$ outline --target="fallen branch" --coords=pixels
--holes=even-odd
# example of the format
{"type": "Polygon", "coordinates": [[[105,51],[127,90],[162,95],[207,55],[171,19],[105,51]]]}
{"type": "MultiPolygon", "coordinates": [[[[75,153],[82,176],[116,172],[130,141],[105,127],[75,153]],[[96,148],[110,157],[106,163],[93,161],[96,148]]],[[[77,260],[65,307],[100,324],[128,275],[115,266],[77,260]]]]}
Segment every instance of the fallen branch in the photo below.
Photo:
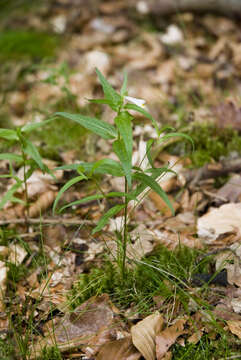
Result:
{"type": "Polygon", "coordinates": [[[190,182],[190,187],[194,187],[199,181],[226,175],[230,173],[240,172],[241,170],[241,158],[236,158],[238,159],[230,160],[226,160],[217,164],[208,164],[202,167],[197,170],[192,170],[183,172],[182,174],[187,182],[190,182]]]}
{"type": "MultiPolygon", "coordinates": [[[[241,16],[241,0],[204,0],[200,1],[194,0],[148,0],[146,4],[150,13],[154,15],[168,15],[175,14],[181,12],[187,12],[206,13],[210,12],[222,14],[226,16],[241,16]]],[[[135,0],[136,6],[138,6],[138,2],[135,0]]]]}
{"type": "MultiPolygon", "coordinates": [[[[96,222],[89,220],[68,219],[62,219],[60,218],[56,219],[46,218],[48,219],[38,218],[39,219],[33,218],[28,218],[27,221],[28,224],[50,224],[55,225],[59,224],[66,225],[85,225],[96,226],[97,222],[96,222]]],[[[13,224],[26,224],[26,218],[21,218],[17,219],[8,219],[0,220],[0,226],[4,225],[13,224]]]]}

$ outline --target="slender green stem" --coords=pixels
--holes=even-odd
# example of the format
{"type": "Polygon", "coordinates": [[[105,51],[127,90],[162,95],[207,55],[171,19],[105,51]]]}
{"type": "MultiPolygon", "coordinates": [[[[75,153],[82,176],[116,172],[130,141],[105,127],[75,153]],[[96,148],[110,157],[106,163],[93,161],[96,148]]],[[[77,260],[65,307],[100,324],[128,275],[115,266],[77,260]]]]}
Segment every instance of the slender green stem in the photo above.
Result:
{"type": "Polygon", "coordinates": [[[28,188],[27,180],[26,163],[26,155],[22,148],[22,156],[24,161],[23,165],[24,177],[25,199],[26,212],[25,214],[26,224],[27,222],[29,217],[29,205],[28,188]]]}
{"type": "MultiPolygon", "coordinates": [[[[127,221],[128,202],[128,201],[127,197],[125,197],[125,201],[124,216],[124,227],[123,231],[122,248],[122,267],[121,265],[122,273],[122,278],[124,281],[126,270],[126,253],[128,236],[127,221]]],[[[129,192],[128,191],[128,185],[126,177],[125,178],[125,193],[129,192]]]]}

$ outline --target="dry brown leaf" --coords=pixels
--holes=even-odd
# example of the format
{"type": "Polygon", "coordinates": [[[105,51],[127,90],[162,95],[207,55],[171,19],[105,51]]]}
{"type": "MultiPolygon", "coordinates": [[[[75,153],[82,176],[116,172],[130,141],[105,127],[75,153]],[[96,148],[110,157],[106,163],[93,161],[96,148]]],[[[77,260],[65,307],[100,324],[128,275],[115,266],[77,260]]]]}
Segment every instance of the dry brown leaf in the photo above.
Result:
{"type": "Polygon", "coordinates": [[[227,324],[228,326],[230,331],[234,334],[238,336],[239,339],[241,339],[241,321],[229,320],[228,319],[227,324]]]}
{"type": "Polygon", "coordinates": [[[234,174],[228,181],[226,184],[219,189],[216,195],[217,195],[217,200],[215,200],[216,205],[217,204],[219,204],[222,202],[236,202],[238,201],[241,194],[241,176],[238,174],[234,174]],[[223,199],[224,200],[219,200],[219,199],[223,199]]]}
{"type": "Polygon", "coordinates": [[[186,332],[184,329],[184,324],[186,323],[187,319],[178,319],[175,324],[167,328],[159,334],[156,337],[156,354],[157,360],[161,360],[163,357],[167,352],[171,345],[173,345],[178,337],[186,332]]]}
{"type": "MultiPolygon", "coordinates": [[[[161,213],[163,215],[167,217],[169,217],[173,215],[171,210],[169,206],[166,203],[156,192],[152,191],[150,191],[148,195],[155,205],[155,206],[161,213]]],[[[180,207],[180,204],[174,200],[174,198],[169,195],[168,197],[172,204],[175,211],[180,207]]]]}
{"type": "Polygon", "coordinates": [[[27,255],[27,251],[21,246],[19,244],[11,243],[9,247],[9,254],[8,261],[16,265],[18,265],[22,264],[23,261],[27,255]]]}
{"type": "MultiPolygon", "coordinates": [[[[221,128],[232,127],[232,128],[240,131],[241,129],[241,108],[236,106],[233,102],[230,101],[226,103],[222,103],[215,107],[214,107],[213,111],[216,118],[216,124],[221,128]]],[[[240,57],[241,59],[241,54],[240,57]]]]}
{"type": "Polygon", "coordinates": [[[194,344],[198,343],[201,338],[203,334],[203,330],[199,329],[201,330],[195,330],[193,334],[187,339],[188,343],[190,343],[194,344]]]}
{"type": "Polygon", "coordinates": [[[155,360],[156,349],[155,348],[155,340],[157,333],[159,333],[163,325],[164,321],[162,317],[159,312],[155,312],[154,314],[150,315],[135,325],[131,327],[131,331],[132,339],[133,343],[143,356],[147,360],[155,360]]]}
{"type": "Polygon", "coordinates": [[[215,259],[216,261],[216,270],[220,272],[220,269],[226,269],[227,271],[227,279],[229,284],[231,285],[235,284],[237,286],[241,287],[241,257],[239,252],[241,248],[241,244],[240,243],[236,243],[232,245],[231,244],[230,249],[223,251],[216,255],[215,259]]]}
{"type": "Polygon", "coordinates": [[[50,346],[57,343],[60,351],[65,351],[77,347],[81,345],[87,347],[86,351],[90,352],[93,356],[102,344],[113,339],[117,328],[117,319],[114,306],[111,303],[107,294],[104,294],[100,296],[91,298],[81,305],[71,313],[66,314],[48,335],[44,340],[42,340],[32,348],[32,358],[38,354],[45,345],[50,346]]]}
{"type": "Polygon", "coordinates": [[[201,237],[205,237],[209,241],[213,241],[217,239],[221,235],[227,233],[239,231],[241,234],[241,203],[232,203],[228,204],[225,204],[220,207],[216,209],[212,209],[206,214],[199,218],[197,226],[198,228],[198,235],[201,237]]]}
{"type": "Polygon", "coordinates": [[[29,215],[30,217],[34,217],[38,216],[51,206],[55,199],[58,193],[57,191],[49,190],[39,196],[37,200],[29,207],[29,215]]]}
{"type": "Polygon", "coordinates": [[[136,349],[133,345],[130,337],[125,338],[109,342],[101,346],[101,347],[96,358],[96,360],[114,360],[112,359],[119,360],[138,360],[141,356],[141,355],[136,349]]]}

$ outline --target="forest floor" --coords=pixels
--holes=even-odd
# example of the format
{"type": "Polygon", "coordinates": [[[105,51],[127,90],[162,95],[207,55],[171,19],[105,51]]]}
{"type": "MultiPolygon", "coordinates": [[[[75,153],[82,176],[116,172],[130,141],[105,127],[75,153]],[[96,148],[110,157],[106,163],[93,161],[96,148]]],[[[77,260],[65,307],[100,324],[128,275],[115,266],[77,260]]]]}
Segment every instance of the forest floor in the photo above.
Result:
{"type": "MultiPolygon", "coordinates": [[[[237,20],[209,14],[201,16],[185,13],[163,18],[145,13],[141,5],[135,9],[124,1],[46,1],[30,7],[28,1],[7,1],[1,5],[0,68],[0,207],[0,359],[95,359],[100,360],[239,359],[241,342],[241,74],[241,26],[237,20]],[[58,213],[60,207],[96,193],[123,192],[125,188],[122,178],[99,174],[89,179],[75,183],[59,196],[61,188],[77,174],[71,163],[99,161],[105,158],[116,159],[111,142],[91,133],[75,122],[59,116],[40,127],[39,123],[51,118],[57,111],[100,118],[113,126],[115,113],[105,105],[92,103],[87,100],[104,96],[95,70],[96,66],[116,90],[120,92],[125,70],[128,77],[128,96],[145,100],[147,108],[160,127],[169,126],[184,134],[160,141],[155,149],[155,166],[169,168],[159,182],[175,209],[175,216],[164,200],[151,190],[129,216],[126,273],[122,278],[117,252],[123,218],[122,212],[112,218],[101,231],[92,234],[92,230],[106,212],[121,200],[104,198],[70,206],[58,213]],[[29,123],[34,124],[31,132],[23,131],[29,123]],[[53,214],[53,203],[59,197],[57,210],[53,214]],[[55,174],[43,173],[45,165],[55,174]],[[55,169],[65,164],[65,169],[55,169]],[[188,140],[192,138],[195,147],[188,140]]],[[[133,165],[139,166],[146,155],[146,145],[149,139],[156,139],[156,132],[151,121],[142,114],[133,111],[133,165]]]]}

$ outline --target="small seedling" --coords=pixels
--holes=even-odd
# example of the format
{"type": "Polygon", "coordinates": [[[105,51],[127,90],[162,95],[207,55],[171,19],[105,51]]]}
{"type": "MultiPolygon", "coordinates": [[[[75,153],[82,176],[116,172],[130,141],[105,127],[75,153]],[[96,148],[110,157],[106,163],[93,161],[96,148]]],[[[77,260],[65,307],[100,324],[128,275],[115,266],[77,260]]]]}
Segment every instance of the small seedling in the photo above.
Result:
{"type": "Polygon", "coordinates": [[[0,160],[8,160],[10,165],[9,168],[10,172],[8,173],[10,174],[0,175],[0,178],[13,178],[15,182],[6,193],[5,193],[0,202],[0,209],[4,207],[7,202],[18,203],[24,203],[27,209],[26,213],[26,217],[28,217],[29,202],[27,181],[33,173],[36,168],[40,169],[43,173],[47,172],[54,176],[51,172],[49,168],[44,164],[37,148],[29,139],[29,133],[41,126],[53,120],[55,118],[53,118],[37,123],[33,123],[27,124],[20,128],[12,129],[0,129],[0,138],[11,142],[12,146],[17,144],[20,148],[20,154],[8,153],[4,153],[0,154],[0,160]],[[23,178],[21,178],[15,174],[12,162],[16,163],[23,166],[23,178]],[[19,188],[23,186],[24,184],[25,201],[22,200],[15,196],[15,194],[19,188]]]}
{"type": "Polygon", "coordinates": [[[125,75],[120,94],[116,92],[99,70],[96,70],[100,82],[102,86],[105,97],[101,99],[88,100],[93,103],[108,105],[116,114],[113,125],[97,118],[85,116],[80,114],[72,114],[64,112],[59,112],[54,115],[59,116],[77,122],[83,127],[105,139],[111,141],[113,150],[119,161],[107,158],[94,162],[81,162],[77,164],[66,165],[59,168],[76,170],[78,174],[64,185],[59,192],[54,203],[53,210],[54,212],[63,193],[73,185],[80,181],[87,180],[93,177],[97,174],[109,174],[116,177],[124,177],[125,183],[123,192],[113,192],[105,193],[100,187],[98,193],[84,198],[66,205],[59,210],[62,211],[68,207],[84,203],[93,200],[117,197],[121,199],[121,203],[112,207],[102,216],[97,225],[91,233],[94,234],[102,230],[109,220],[122,211],[124,212],[124,216],[123,226],[121,232],[121,241],[118,241],[118,255],[117,262],[119,265],[123,280],[126,272],[126,256],[127,244],[129,240],[128,227],[129,216],[128,211],[128,204],[134,200],[137,204],[142,194],[146,194],[147,189],[151,189],[157,193],[165,202],[170,208],[174,215],[174,209],[168,197],[159,184],[157,180],[167,172],[172,170],[167,167],[155,168],[154,161],[151,152],[153,146],[155,142],[159,143],[173,136],[182,136],[193,142],[186,134],[173,132],[164,134],[164,129],[160,129],[156,121],[146,109],[144,100],[134,98],[127,96],[127,76],[125,75]],[[128,111],[133,110],[140,113],[151,121],[157,133],[157,140],[150,139],[147,144],[145,157],[148,159],[150,166],[143,169],[142,164],[138,166],[133,166],[132,162],[133,148],[133,138],[132,134],[133,122],[133,115],[128,111]]]}

